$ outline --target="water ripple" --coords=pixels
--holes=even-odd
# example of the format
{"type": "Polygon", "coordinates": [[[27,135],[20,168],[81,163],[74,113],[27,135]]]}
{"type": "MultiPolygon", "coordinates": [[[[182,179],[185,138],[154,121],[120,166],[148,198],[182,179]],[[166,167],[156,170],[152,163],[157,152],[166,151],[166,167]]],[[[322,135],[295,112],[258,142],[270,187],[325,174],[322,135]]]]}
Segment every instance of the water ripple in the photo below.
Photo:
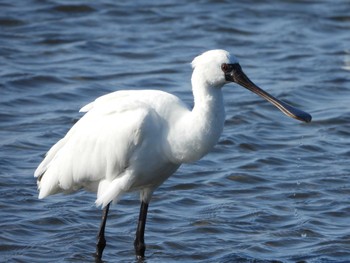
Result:
{"type": "MultiPolygon", "coordinates": [[[[350,233],[348,229],[350,184],[348,162],[350,154],[349,100],[350,62],[349,48],[350,6],[348,1],[248,1],[241,2],[205,0],[200,2],[186,1],[119,2],[107,0],[98,2],[32,1],[0,3],[0,94],[0,202],[1,258],[6,262],[92,262],[96,235],[102,211],[94,207],[95,196],[81,191],[69,196],[59,195],[43,200],[37,200],[36,182],[31,175],[49,147],[63,136],[82,115],[77,111],[85,104],[106,93],[121,89],[153,88],[173,92],[192,107],[193,101],[190,88],[191,58],[207,49],[224,48],[236,54],[245,72],[260,86],[279,98],[312,114],[313,122],[309,124],[298,123],[284,116],[263,100],[235,85],[225,86],[224,93],[227,114],[224,133],[212,153],[193,164],[184,166],[157,190],[150,206],[146,232],[147,262],[348,262],[350,255],[350,233]]],[[[138,196],[130,193],[111,209],[106,232],[108,243],[104,257],[105,262],[134,261],[133,241],[139,206],[138,196]]]]}

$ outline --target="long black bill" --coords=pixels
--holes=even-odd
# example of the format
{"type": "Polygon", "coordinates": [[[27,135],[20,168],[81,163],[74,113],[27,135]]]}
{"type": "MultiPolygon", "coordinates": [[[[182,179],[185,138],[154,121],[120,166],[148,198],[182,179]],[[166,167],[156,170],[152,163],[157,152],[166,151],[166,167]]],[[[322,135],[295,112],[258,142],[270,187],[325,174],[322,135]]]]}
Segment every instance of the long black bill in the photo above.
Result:
{"type": "Polygon", "coordinates": [[[225,70],[226,68],[225,76],[227,81],[232,81],[240,85],[257,94],[265,99],[274,105],[285,114],[288,116],[307,123],[311,121],[312,117],[311,115],[288,104],[284,102],[279,100],[263,90],[253,83],[245,74],[242,70],[240,65],[237,63],[235,64],[226,64],[225,70]]]}

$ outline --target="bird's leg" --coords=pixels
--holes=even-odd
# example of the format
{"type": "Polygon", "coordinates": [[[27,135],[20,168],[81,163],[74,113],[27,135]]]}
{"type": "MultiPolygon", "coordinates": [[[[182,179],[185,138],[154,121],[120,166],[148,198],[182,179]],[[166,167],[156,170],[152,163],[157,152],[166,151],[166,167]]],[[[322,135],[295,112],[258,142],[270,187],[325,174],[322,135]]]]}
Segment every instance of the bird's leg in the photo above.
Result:
{"type": "Polygon", "coordinates": [[[146,221],[148,208],[148,203],[146,203],[142,201],[141,204],[139,217],[137,229],[136,233],[136,237],[134,242],[134,246],[136,255],[136,257],[140,259],[144,258],[145,250],[146,249],[144,241],[144,234],[146,221]]]}
{"type": "Polygon", "coordinates": [[[105,235],[104,237],[106,222],[107,218],[109,209],[110,203],[104,208],[103,212],[102,219],[99,231],[97,238],[96,251],[96,257],[101,260],[103,251],[106,245],[105,235]]]}

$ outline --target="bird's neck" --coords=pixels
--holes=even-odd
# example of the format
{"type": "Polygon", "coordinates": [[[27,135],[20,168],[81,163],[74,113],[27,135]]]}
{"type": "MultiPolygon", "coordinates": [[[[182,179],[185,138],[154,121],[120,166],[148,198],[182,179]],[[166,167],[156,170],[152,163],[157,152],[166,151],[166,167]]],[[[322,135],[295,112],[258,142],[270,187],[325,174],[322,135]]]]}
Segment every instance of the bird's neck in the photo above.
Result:
{"type": "Polygon", "coordinates": [[[210,87],[208,83],[202,82],[192,78],[192,83],[194,99],[194,105],[193,109],[179,120],[173,134],[177,139],[170,143],[172,150],[172,155],[177,163],[186,163],[198,160],[208,153],[218,141],[223,129],[225,117],[223,98],[221,88],[216,88],[210,87]]]}

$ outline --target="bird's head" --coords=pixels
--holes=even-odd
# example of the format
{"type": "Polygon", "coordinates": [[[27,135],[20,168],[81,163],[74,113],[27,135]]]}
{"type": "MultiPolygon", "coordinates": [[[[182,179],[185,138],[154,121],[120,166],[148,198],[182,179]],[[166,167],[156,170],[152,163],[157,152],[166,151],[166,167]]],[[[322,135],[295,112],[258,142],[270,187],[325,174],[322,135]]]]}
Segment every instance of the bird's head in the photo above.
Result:
{"type": "Polygon", "coordinates": [[[277,99],[257,86],[246,76],[241,67],[237,58],[224,50],[210,50],[198,56],[192,61],[192,65],[194,72],[201,72],[195,76],[201,76],[202,80],[207,83],[207,85],[213,88],[220,88],[226,84],[233,82],[253,92],[267,100],[288,116],[304,122],[310,122],[312,118],[311,115],[277,99]]]}

